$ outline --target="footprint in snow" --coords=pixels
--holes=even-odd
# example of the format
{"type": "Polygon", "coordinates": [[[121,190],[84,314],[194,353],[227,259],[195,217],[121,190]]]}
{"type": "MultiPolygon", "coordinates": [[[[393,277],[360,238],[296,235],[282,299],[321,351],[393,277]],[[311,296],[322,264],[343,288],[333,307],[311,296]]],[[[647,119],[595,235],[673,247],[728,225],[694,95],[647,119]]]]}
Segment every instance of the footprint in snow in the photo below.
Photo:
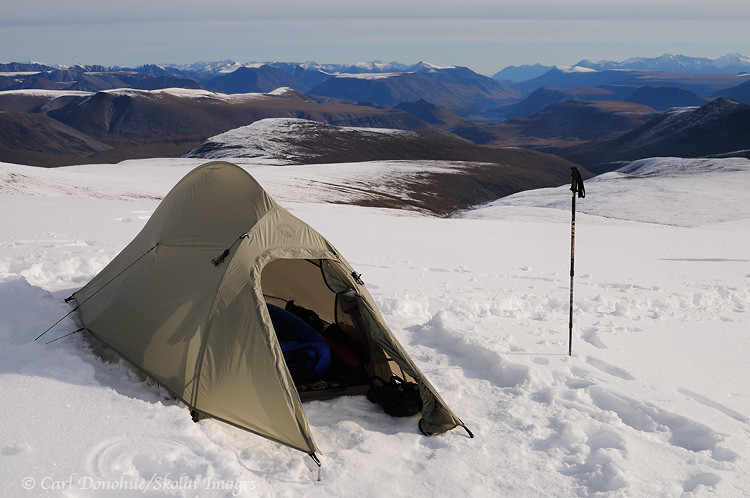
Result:
{"type": "Polygon", "coordinates": [[[681,394],[690,398],[703,405],[717,410],[729,417],[744,423],[750,422],[750,418],[726,406],[700,394],[684,389],[678,389],[677,391],[681,394]]]}
{"type": "Polygon", "coordinates": [[[451,362],[461,367],[468,376],[489,381],[499,387],[517,387],[527,382],[530,378],[529,368],[525,365],[514,363],[505,359],[501,353],[490,348],[466,335],[463,330],[458,330],[451,326],[446,319],[447,313],[442,311],[434,315],[428,322],[423,325],[409,328],[415,333],[416,338],[425,346],[438,348],[444,353],[451,353],[449,357],[451,362]]]}
{"type": "Polygon", "coordinates": [[[610,375],[626,380],[634,380],[634,377],[630,373],[623,369],[619,367],[615,366],[593,357],[587,355],[586,360],[588,364],[610,375]]]}
{"type": "Polygon", "coordinates": [[[595,384],[590,378],[590,373],[588,370],[573,366],[570,371],[573,376],[566,380],[566,386],[571,389],[585,389],[595,384]]]}
{"type": "Polygon", "coordinates": [[[712,459],[719,462],[733,462],[739,457],[734,451],[718,446],[723,438],[710,427],[688,418],[622,395],[609,392],[599,387],[592,387],[589,391],[593,404],[603,411],[613,411],[623,423],[636,430],[651,433],[664,434],[669,444],[693,452],[709,451],[712,459]]]}
{"type": "Polygon", "coordinates": [[[606,349],[606,347],[602,341],[599,335],[599,329],[596,327],[588,327],[581,332],[581,338],[586,342],[592,345],[597,348],[602,349],[606,349]]]}
{"type": "MultiPolygon", "coordinates": [[[[536,440],[533,446],[535,450],[551,454],[561,454],[562,458],[560,473],[573,479],[584,488],[587,495],[617,491],[627,487],[628,483],[624,467],[624,462],[627,451],[626,445],[620,436],[609,430],[585,431],[581,420],[574,416],[570,418],[552,419],[548,427],[552,432],[547,438],[536,440]]],[[[586,416],[579,413],[581,417],[586,416]]]]}
{"type": "Polygon", "coordinates": [[[710,473],[703,473],[695,475],[686,480],[683,485],[683,489],[685,493],[694,493],[700,487],[712,488],[708,491],[713,492],[716,485],[720,482],[721,478],[716,474],[708,472],[710,473]]]}

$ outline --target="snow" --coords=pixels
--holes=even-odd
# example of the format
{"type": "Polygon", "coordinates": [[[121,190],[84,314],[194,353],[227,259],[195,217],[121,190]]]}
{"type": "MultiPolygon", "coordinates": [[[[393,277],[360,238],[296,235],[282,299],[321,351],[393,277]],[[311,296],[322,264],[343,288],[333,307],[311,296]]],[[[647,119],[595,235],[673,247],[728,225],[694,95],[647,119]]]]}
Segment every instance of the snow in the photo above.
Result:
{"type": "MultiPolygon", "coordinates": [[[[617,171],[598,176],[585,183],[588,196],[578,206],[578,211],[603,217],[686,227],[695,227],[746,218],[750,218],[750,207],[746,190],[738,187],[748,181],[750,173],[750,160],[745,158],[705,159],[663,158],[650,158],[633,162],[617,171]],[[653,204],[658,205],[658,209],[643,208],[653,204]]],[[[467,217],[497,217],[509,206],[537,207],[552,208],[562,211],[570,204],[570,198],[553,194],[562,188],[523,192],[503,198],[466,214],[467,217]]]]}
{"type": "Polygon", "coordinates": [[[42,73],[39,71],[22,71],[6,72],[0,71],[0,77],[12,77],[25,76],[29,76],[42,73]]]}
{"type": "Polygon", "coordinates": [[[399,72],[389,72],[387,73],[337,73],[334,77],[340,79],[344,78],[359,79],[373,80],[384,79],[401,76],[405,73],[399,72]]]}
{"type": "Polygon", "coordinates": [[[0,91],[0,95],[11,95],[34,96],[39,96],[49,98],[55,98],[69,96],[87,96],[94,95],[90,92],[67,90],[32,89],[21,89],[19,90],[6,90],[0,91]]]}
{"type": "Polygon", "coordinates": [[[421,61],[416,64],[408,69],[410,71],[426,70],[431,71],[443,70],[452,69],[456,69],[456,66],[453,65],[449,66],[438,66],[425,61],[421,61]]]}
{"type": "MultiPolygon", "coordinates": [[[[270,96],[277,97],[286,95],[294,91],[286,87],[280,87],[268,93],[250,93],[228,94],[199,89],[179,88],[170,88],[151,90],[147,90],[128,88],[121,88],[106,90],[102,90],[102,93],[119,96],[148,97],[173,96],[184,99],[210,99],[218,101],[231,102],[240,102],[261,99],[266,99],[270,96]]],[[[94,95],[91,93],[80,92],[84,95],[94,95]]]]}
{"type": "Polygon", "coordinates": [[[569,73],[591,73],[598,72],[598,69],[582,66],[576,65],[574,66],[558,66],[558,69],[564,72],[569,73]]]}
{"type": "Polygon", "coordinates": [[[117,88],[100,91],[103,93],[119,96],[148,96],[171,95],[183,98],[205,98],[220,99],[225,96],[219,93],[200,89],[176,88],[159,89],[155,90],[149,90],[129,88],[117,88]]]}
{"type": "Polygon", "coordinates": [[[266,95],[281,96],[283,96],[289,94],[293,94],[297,93],[295,90],[289,87],[280,87],[267,93],[266,95]]]}
{"type": "MultiPolygon", "coordinates": [[[[0,207],[4,214],[0,253],[0,463],[0,493],[4,496],[352,496],[590,496],[740,496],[750,494],[750,387],[747,370],[750,286],[750,213],[746,205],[750,161],[739,159],[688,160],[656,157],[586,182],[587,197],[578,200],[573,355],[567,356],[570,228],[569,186],[521,193],[450,219],[342,204],[354,176],[372,167],[374,177],[396,168],[396,164],[276,166],[245,160],[240,163],[283,205],[324,234],[359,271],[396,336],[451,407],[477,436],[472,440],[460,429],[428,439],[418,433],[415,418],[393,419],[360,396],[304,404],[323,462],[321,482],[301,453],[210,419],[193,424],[185,407],[171,400],[110,352],[79,334],[44,344],[78,327],[73,314],[35,343],[34,338],[73,308],[62,300],[83,285],[132,239],[169,189],[203,159],[156,159],[50,169],[0,164],[0,207]]],[[[412,163],[414,171],[431,164],[412,163]]]]}
{"type": "MultiPolygon", "coordinates": [[[[457,66],[447,66],[441,67],[425,62],[420,62],[412,66],[408,67],[403,71],[389,72],[384,72],[391,64],[386,64],[378,66],[373,66],[369,65],[373,70],[380,69],[379,72],[345,73],[337,73],[335,77],[338,78],[349,78],[375,80],[401,76],[407,72],[413,73],[416,72],[432,72],[449,69],[455,69],[457,66]]],[[[367,68],[365,65],[357,65],[358,67],[367,68]]]]}
{"type": "Polygon", "coordinates": [[[242,67],[245,67],[245,64],[235,63],[223,68],[219,70],[219,74],[226,74],[231,73],[242,67]]]}

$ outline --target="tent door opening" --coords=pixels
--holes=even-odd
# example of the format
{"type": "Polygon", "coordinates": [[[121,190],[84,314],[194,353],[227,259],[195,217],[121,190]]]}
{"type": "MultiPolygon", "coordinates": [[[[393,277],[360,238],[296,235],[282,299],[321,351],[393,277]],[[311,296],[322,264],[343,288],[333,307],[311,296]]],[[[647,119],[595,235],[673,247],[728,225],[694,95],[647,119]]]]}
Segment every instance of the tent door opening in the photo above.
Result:
{"type": "MultiPolygon", "coordinates": [[[[326,281],[326,275],[338,271],[335,260],[277,259],[265,265],[261,275],[261,286],[272,323],[294,382],[302,401],[330,398],[345,395],[366,394],[373,376],[390,378],[392,367],[384,351],[372,338],[362,318],[358,298],[353,290],[336,293],[326,281]]],[[[342,275],[339,271],[337,277],[340,282],[342,275]]]]}

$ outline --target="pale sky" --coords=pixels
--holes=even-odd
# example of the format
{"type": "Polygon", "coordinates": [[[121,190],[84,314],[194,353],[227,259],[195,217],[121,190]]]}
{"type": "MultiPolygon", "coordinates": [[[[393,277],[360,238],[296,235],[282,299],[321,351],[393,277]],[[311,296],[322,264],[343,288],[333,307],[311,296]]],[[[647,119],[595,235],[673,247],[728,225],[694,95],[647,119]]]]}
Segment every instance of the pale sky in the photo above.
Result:
{"type": "Polygon", "coordinates": [[[380,0],[376,2],[329,0],[275,0],[262,2],[231,0],[130,0],[119,2],[80,0],[0,0],[0,62],[33,61],[48,63],[134,66],[151,63],[183,63],[232,59],[239,62],[262,61],[316,61],[326,63],[350,63],[375,60],[415,63],[422,60],[438,65],[461,65],[490,76],[507,65],[533,64],[570,65],[584,58],[620,60],[637,56],[653,57],[667,53],[714,58],[731,52],[750,56],[750,1],[746,0],[468,0],[380,0]]]}

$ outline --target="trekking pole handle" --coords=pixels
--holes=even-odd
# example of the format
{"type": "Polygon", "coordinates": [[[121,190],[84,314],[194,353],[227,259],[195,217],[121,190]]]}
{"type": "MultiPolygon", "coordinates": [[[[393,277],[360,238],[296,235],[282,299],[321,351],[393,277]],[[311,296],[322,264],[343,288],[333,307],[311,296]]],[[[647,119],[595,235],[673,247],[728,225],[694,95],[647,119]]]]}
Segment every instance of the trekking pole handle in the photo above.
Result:
{"type": "Polygon", "coordinates": [[[576,193],[579,198],[585,198],[585,190],[582,177],[578,168],[574,166],[570,168],[571,170],[571,190],[574,196],[576,193]]]}

